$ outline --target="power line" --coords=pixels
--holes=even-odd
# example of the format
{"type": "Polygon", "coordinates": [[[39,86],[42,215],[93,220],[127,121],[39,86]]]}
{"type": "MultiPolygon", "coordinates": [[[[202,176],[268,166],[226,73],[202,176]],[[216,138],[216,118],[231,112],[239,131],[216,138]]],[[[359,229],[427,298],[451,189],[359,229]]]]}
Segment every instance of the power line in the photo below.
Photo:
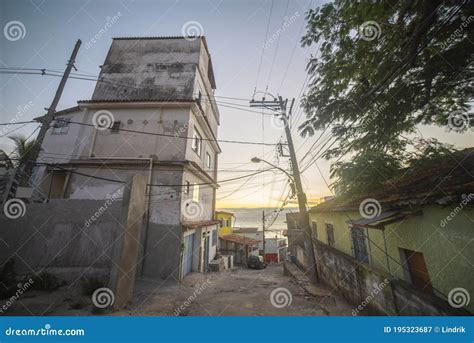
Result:
{"type": "MultiPolygon", "coordinates": [[[[181,136],[166,134],[157,133],[126,129],[119,128],[115,129],[114,130],[126,132],[136,133],[150,135],[155,136],[175,138],[186,139],[193,140],[193,137],[181,136]]],[[[254,145],[275,146],[275,143],[253,142],[245,141],[231,140],[213,139],[205,138],[201,138],[202,141],[211,141],[224,143],[243,144],[254,145]]],[[[95,125],[91,124],[69,121],[68,123],[86,126],[92,127],[96,127],[95,125]]]]}
{"type": "MultiPolygon", "coordinates": [[[[195,183],[192,185],[212,185],[216,184],[229,182],[246,178],[272,170],[276,169],[272,167],[272,168],[263,169],[253,173],[237,177],[222,180],[218,180],[214,182],[195,183]]],[[[58,165],[54,165],[54,167],[75,174],[95,179],[98,179],[118,183],[126,183],[122,180],[100,177],[80,172],[62,167],[58,165]]],[[[147,184],[147,186],[160,187],[186,187],[188,184],[147,184]]],[[[46,163],[29,160],[29,162],[36,162],[37,165],[41,165],[50,166],[50,164],[46,163]]]]}
{"type": "Polygon", "coordinates": [[[0,126],[15,125],[26,124],[33,123],[37,123],[36,121],[32,120],[30,121],[14,122],[4,123],[0,123],[0,126]]]}
{"type": "MultiPolygon", "coordinates": [[[[373,89],[377,88],[380,92],[376,94],[374,98],[362,108],[359,108],[360,110],[359,114],[363,114],[364,110],[375,103],[375,99],[390,85],[391,81],[387,82],[380,83],[375,87],[373,89]]],[[[384,79],[385,80],[396,79],[397,75],[403,73],[405,68],[408,64],[408,58],[405,63],[401,62],[400,65],[393,69],[384,79]]],[[[441,26],[435,33],[439,31],[442,27],[446,25],[453,16],[458,13],[461,8],[465,3],[459,5],[457,9],[452,10],[453,14],[448,14],[448,17],[441,26]]],[[[337,138],[320,156],[313,158],[314,161],[318,159],[329,149],[337,142],[337,138]]],[[[415,53],[418,54],[426,47],[428,43],[426,43],[415,53]]],[[[351,143],[346,151],[337,161],[339,161],[350,149],[352,145],[351,143]]],[[[440,5],[438,5],[436,9],[432,12],[430,16],[436,12],[440,5]]],[[[409,38],[408,36],[402,44],[405,45],[409,38]]],[[[310,166],[312,162],[310,162],[303,171],[303,172],[310,166]]],[[[355,123],[356,119],[355,118],[351,125],[355,123]]],[[[393,40],[393,34],[391,38],[393,40]]]]}
{"type": "Polygon", "coordinates": [[[254,93],[256,92],[258,85],[259,78],[262,64],[263,60],[264,53],[266,48],[267,38],[269,30],[270,23],[274,5],[274,0],[272,0],[271,5],[270,12],[268,18],[265,35],[263,45],[259,63],[257,72],[257,76],[255,86],[254,93]]]}
{"type": "Polygon", "coordinates": [[[10,131],[5,133],[1,135],[0,134],[0,138],[7,136],[18,130],[22,129],[23,128],[30,123],[26,123],[21,126],[15,128],[10,131]]]}
{"type": "MultiPolygon", "coordinates": [[[[280,43],[281,35],[278,35],[276,48],[273,57],[272,62],[270,68],[268,79],[267,78],[266,90],[268,90],[268,86],[270,82],[273,69],[276,58],[277,57],[280,43]]],[[[282,27],[285,20],[285,17],[287,13],[289,5],[289,0],[287,0],[287,2],[284,14],[282,20],[282,25],[281,23],[282,27]]]]}
{"type": "MultiPolygon", "coordinates": [[[[278,91],[279,94],[286,78],[287,73],[294,55],[297,46],[303,30],[305,22],[304,18],[302,21],[302,22],[297,38],[296,40],[295,38],[295,43],[291,53],[281,81],[278,91]]],[[[307,10],[311,7],[313,0],[310,0],[308,5],[307,10]]]]}

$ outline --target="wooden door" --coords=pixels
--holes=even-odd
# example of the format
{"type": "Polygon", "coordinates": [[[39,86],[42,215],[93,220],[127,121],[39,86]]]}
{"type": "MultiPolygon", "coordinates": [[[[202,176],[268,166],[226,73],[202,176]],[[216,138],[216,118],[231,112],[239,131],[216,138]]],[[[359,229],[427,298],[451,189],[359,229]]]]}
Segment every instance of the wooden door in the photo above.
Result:
{"type": "Polygon", "coordinates": [[[430,279],[424,257],[422,253],[409,250],[405,250],[408,267],[411,279],[413,284],[424,291],[430,293],[434,292],[433,291],[430,279]]]}

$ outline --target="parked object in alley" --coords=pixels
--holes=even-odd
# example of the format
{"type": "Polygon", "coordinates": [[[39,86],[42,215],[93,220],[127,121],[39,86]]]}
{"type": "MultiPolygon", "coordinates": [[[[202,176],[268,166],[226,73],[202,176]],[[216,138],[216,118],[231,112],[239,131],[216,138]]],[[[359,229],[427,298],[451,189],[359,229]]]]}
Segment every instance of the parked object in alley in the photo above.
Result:
{"type": "Polygon", "coordinates": [[[231,234],[219,237],[220,245],[219,251],[224,254],[233,256],[233,259],[236,264],[246,264],[249,257],[253,255],[258,255],[258,245],[260,241],[255,239],[250,238],[241,236],[236,234],[231,234]]]}
{"type": "Polygon", "coordinates": [[[248,257],[247,264],[248,268],[255,269],[262,269],[266,268],[267,265],[263,258],[264,257],[260,255],[258,256],[253,255],[248,257]]]}
{"type": "Polygon", "coordinates": [[[271,230],[266,230],[265,233],[265,252],[263,250],[263,231],[258,228],[239,227],[233,229],[233,233],[241,236],[248,237],[259,240],[260,242],[258,245],[259,250],[259,254],[263,255],[265,253],[264,258],[265,262],[270,263],[279,263],[283,262],[286,258],[287,254],[287,237],[284,236],[281,231],[271,230]]]}

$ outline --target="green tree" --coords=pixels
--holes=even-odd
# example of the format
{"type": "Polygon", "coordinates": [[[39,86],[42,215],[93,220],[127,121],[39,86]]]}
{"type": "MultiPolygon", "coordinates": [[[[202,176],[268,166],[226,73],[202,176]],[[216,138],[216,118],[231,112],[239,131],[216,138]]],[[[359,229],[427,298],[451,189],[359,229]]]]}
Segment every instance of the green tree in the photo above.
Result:
{"type": "MultiPolygon", "coordinates": [[[[473,81],[474,29],[474,6],[466,1],[413,0],[359,1],[335,0],[307,13],[307,32],[302,38],[303,47],[320,43],[321,57],[310,59],[307,69],[312,79],[303,103],[307,119],[299,128],[302,135],[313,135],[315,131],[331,127],[332,133],[338,144],[328,149],[323,156],[329,159],[352,154],[354,165],[364,166],[364,161],[378,162],[381,169],[402,166],[407,163],[403,153],[413,142],[406,136],[415,132],[418,124],[434,124],[465,131],[469,123],[468,113],[474,92],[473,81]]],[[[342,161],[333,165],[332,174],[341,181],[350,170],[357,171],[342,161]]],[[[336,186],[341,187],[341,183],[336,181],[336,186]]]]}
{"type": "Polygon", "coordinates": [[[8,137],[14,142],[15,146],[10,158],[15,166],[21,166],[26,164],[26,162],[30,160],[32,148],[35,144],[35,140],[28,141],[26,137],[18,135],[8,137]]]}

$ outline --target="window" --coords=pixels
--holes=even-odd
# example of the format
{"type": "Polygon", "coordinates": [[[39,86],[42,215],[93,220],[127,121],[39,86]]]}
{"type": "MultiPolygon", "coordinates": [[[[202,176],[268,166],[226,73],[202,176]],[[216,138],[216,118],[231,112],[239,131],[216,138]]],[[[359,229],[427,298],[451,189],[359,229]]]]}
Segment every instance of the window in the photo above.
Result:
{"type": "Polygon", "coordinates": [[[216,246],[218,238],[217,231],[218,230],[214,230],[213,232],[212,230],[212,246],[216,246]]]}
{"type": "Polygon", "coordinates": [[[332,224],[326,224],[327,242],[328,245],[332,247],[334,247],[335,243],[334,233],[334,229],[332,224]]]}
{"type": "Polygon", "coordinates": [[[58,120],[57,118],[53,127],[52,134],[67,134],[68,132],[69,127],[70,119],[58,118],[58,120]]]}
{"type": "Polygon", "coordinates": [[[313,221],[312,224],[312,236],[314,240],[317,240],[318,236],[317,227],[317,223],[313,221]]]}
{"type": "Polygon", "coordinates": [[[52,199],[57,199],[64,198],[67,182],[68,178],[67,173],[66,171],[57,170],[53,170],[51,173],[51,179],[49,193],[49,198],[52,199]]]}
{"type": "Polygon", "coordinates": [[[202,137],[200,133],[195,129],[193,135],[192,146],[192,148],[200,157],[201,153],[202,137]]]}
{"type": "Polygon", "coordinates": [[[121,122],[122,121],[114,121],[111,127],[111,133],[118,133],[120,128],[121,122]]]}
{"type": "Polygon", "coordinates": [[[224,219],[220,219],[220,228],[223,228],[224,226],[225,220],[224,219]]]}
{"type": "Polygon", "coordinates": [[[193,186],[193,201],[198,202],[199,202],[199,185],[195,183],[193,186]]]}
{"type": "Polygon", "coordinates": [[[211,164],[212,160],[211,159],[211,155],[208,153],[206,153],[206,165],[208,169],[211,169],[211,164]]]}
{"type": "Polygon", "coordinates": [[[189,181],[185,181],[184,192],[184,194],[189,195],[190,191],[190,183],[189,181]]]}

